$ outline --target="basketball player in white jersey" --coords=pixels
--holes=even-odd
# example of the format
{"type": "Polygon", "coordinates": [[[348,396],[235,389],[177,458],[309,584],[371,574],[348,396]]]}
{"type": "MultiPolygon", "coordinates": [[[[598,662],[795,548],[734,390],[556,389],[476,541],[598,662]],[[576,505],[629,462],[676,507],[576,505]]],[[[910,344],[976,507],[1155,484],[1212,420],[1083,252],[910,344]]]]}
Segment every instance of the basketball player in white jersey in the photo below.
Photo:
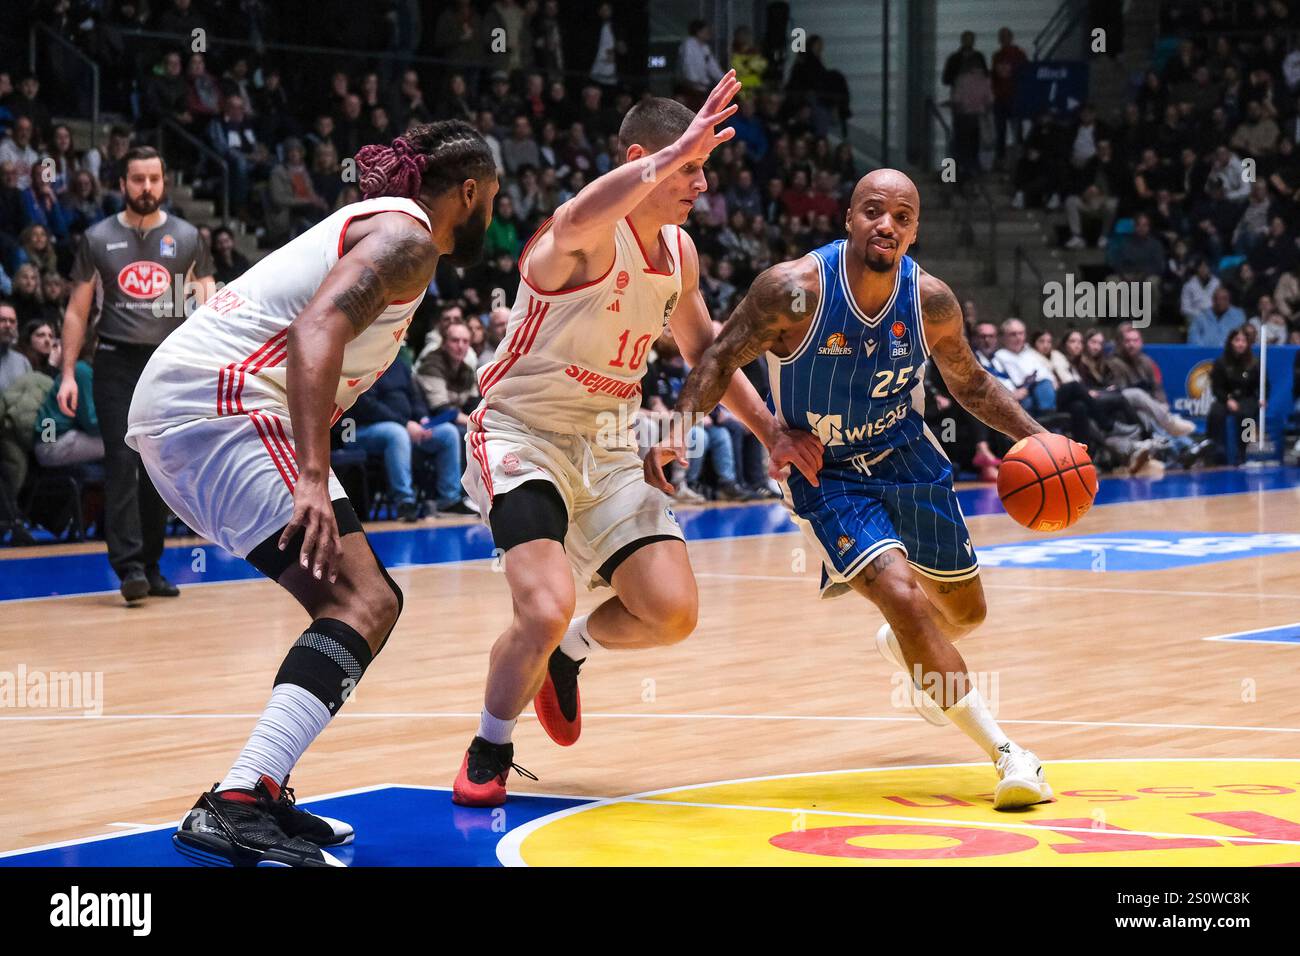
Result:
{"type": "MultiPolygon", "coordinates": [[[[714,338],[712,324],[698,288],[698,261],[692,240],[679,228],[706,185],[703,167],[712,150],[735,133],[715,128],[737,109],[727,105],[740,87],[732,72],[722,78],[697,115],[676,101],[650,97],[630,109],[619,130],[623,165],[595,180],[540,227],[519,257],[520,285],[505,337],[478,374],[482,402],[470,419],[465,487],[492,530],[513,599],[514,621],[492,648],[482,720],[454,782],[453,800],[461,805],[494,806],[506,800],[505,782],[513,763],[512,731],[517,718],[531,699],[544,729],[560,745],[574,744],[582,730],[577,675],[581,662],[597,648],[643,648],[680,642],[695,629],[697,589],[680,529],[664,493],[646,483],[630,421],[639,406],[646,353],[668,325],[688,362],[701,355],[714,338]],[[589,589],[609,584],[616,593],[590,614],[573,619],[576,599],[573,571],[589,589]]],[[[822,447],[811,434],[782,430],[743,374],[736,374],[721,400],[766,444],[776,464],[798,463],[815,483],[822,447]]]]}
{"type": "Polygon", "coordinates": [[[356,157],[364,199],[338,211],[259,262],[208,301],[162,343],[145,368],[131,404],[127,442],[137,451],[163,499],[193,530],[248,561],[295,596],[312,620],[284,658],[264,713],[226,777],[195,803],[172,839],[178,850],[197,862],[218,865],[342,865],[320,847],[352,842],[351,827],[298,810],[286,785],[289,771],[342,705],[386,641],[400,614],[403,595],[379,562],[329,465],[329,428],[391,365],[442,255],[462,265],[478,259],[498,184],[492,156],[483,138],[467,123],[451,121],[414,127],[389,146],[367,146],[356,157]]]}

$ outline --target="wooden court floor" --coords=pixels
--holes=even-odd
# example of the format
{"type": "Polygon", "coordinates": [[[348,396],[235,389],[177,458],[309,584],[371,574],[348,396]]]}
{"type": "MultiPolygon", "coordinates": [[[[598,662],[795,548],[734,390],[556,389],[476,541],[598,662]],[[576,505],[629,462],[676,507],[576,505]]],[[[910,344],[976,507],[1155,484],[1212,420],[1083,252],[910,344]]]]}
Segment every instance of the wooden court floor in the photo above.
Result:
{"type": "MultiPolygon", "coordinates": [[[[600,654],[583,670],[584,735],[576,747],[556,748],[528,716],[516,732],[516,760],[542,778],[518,788],[553,794],[613,796],[722,780],[854,768],[947,764],[983,760],[973,744],[952,728],[934,728],[891,702],[891,672],[870,641],[882,618],[858,596],[818,600],[814,560],[797,572],[799,535],[773,535],[692,542],[689,550],[701,587],[701,617],[696,635],[673,649],[600,654]]],[[[1183,758],[1300,758],[1300,697],[1294,688],[1300,646],[1207,642],[1206,636],[1299,622],[1300,559],[1277,554],[1161,571],[1115,573],[985,568],[988,621],[959,646],[972,670],[997,676],[998,717],[1016,741],[1037,751],[1053,778],[1052,761],[1183,758]]],[[[0,712],[0,851],[113,831],[110,823],[174,821],[228,766],[253,724],[286,648],[305,624],[300,608],[268,581],[191,586],[180,599],[126,610],[115,594],[30,601],[0,606],[0,668],[103,672],[103,719],[66,713],[0,712]]],[[[477,721],[488,648],[510,616],[505,581],[486,561],[393,571],[407,598],[399,628],[341,714],[307,754],[292,778],[300,796],[384,783],[449,787],[477,721]]],[[[1111,532],[1138,528],[1217,532],[1300,531],[1300,489],[1099,506],[1072,533],[1111,532]]],[[[1012,541],[1044,540],[1001,515],[969,519],[976,548],[1012,541]]]]}

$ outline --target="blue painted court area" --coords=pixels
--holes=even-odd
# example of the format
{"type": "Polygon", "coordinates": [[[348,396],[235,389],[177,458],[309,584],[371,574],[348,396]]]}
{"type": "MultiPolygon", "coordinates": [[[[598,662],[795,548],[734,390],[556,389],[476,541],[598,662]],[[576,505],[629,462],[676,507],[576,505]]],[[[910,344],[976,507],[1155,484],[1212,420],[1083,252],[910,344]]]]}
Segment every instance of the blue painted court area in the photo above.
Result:
{"type": "Polygon", "coordinates": [[[1272,644],[1286,644],[1300,646],[1300,622],[1290,624],[1249,631],[1238,632],[1205,638],[1210,641],[1272,644]]]}
{"type": "MultiPolygon", "coordinates": [[[[462,808],[450,803],[450,790],[386,786],[336,797],[302,801],[302,805],[319,814],[347,821],[356,829],[357,839],[351,846],[332,848],[328,851],[348,866],[499,866],[495,846],[506,832],[547,814],[592,801],[588,799],[512,795],[506,807],[491,809],[462,808]]],[[[0,855],[0,867],[141,867],[194,865],[176,851],[171,842],[174,825],[158,829],[88,839],[66,845],[0,855]]],[[[187,807],[177,807],[178,821],[187,807]]]]}
{"type": "MultiPolygon", "coordinates": [[[[1107,478],[1100,483],[1097,505],[1279,490],[1300,487],[1300,468],[1272,467],[1255,470],[1229,470],[1168,475],[1160,481],[1124,478],[1107,478]]],[[[119,584],[102,553],[29,557],[0,560],[0,601],[116,591],[119,584]]],[[[374,548],[388,567],[422,566],[490,558],[494,547],[488,528],[477,523],[440,527],[435,524],[369,533],[374,548]]],[[[782,504],[767,504],[688,510],[677,515],[689,541],[796,532],[782,504]]],[[[251,566],[214,546],[168,547],[161,568],[178,585],[226,582],[260,577],[251,566]]],[[[1084,548],[1073,555],[1051,551],[1062,539],[1042,543],[1043,552],[1033,561],[1018,551],[999,558],[999,547],[979,549],[982,564],[1091,569],[1096,549],[1084,548]]],[[[1002,514],[1002,508],[993,485],[958,490],[960,504],[966,516],[1002,514]]],[[[1221,556],[1166,564],[1141,564],[1134,552],[1117,551],[1118,563],[1098,570],[1143,570],[1252,555],[1227,549],[1221,556]]],[[[1158,532],[1140,532],[1145,538],[1158,532]]]]}
{"type": "Polygon", "coordinates": [[[1126,572],[1158,570],[1300,551],[1300,533],[1203,533],[1153,530],[1140,530],[1097,535],[1078,536],[982,547],[978,552],[982,567],[1045,568],[1102,572],[1126,572]]]}

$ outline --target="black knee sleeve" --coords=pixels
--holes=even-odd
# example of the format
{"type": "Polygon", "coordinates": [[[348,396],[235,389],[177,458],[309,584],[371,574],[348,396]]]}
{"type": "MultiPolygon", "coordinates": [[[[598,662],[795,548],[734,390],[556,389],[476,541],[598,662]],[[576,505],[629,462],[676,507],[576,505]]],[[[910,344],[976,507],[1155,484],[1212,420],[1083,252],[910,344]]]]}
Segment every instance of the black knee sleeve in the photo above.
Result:
{"type": "Polygon", "coordinates": [[[320,699],[332,714],[336,713],[356,687],[373,658],[369,645],[363,637],[349,625],[333,618],[319,618],[313,622],[290,649],[276,676],[274,684],[288,683],[301,687],[320,699]]]}
{"type": "Polygon", "coordinates": [[[547,479],[533,479],[494,498],[489,513],[489,522],[495,544],[504,554],[517,545],[540,539],[555,540],[563,545],[569,525],[567,506],[555,485],[547,479]]]}

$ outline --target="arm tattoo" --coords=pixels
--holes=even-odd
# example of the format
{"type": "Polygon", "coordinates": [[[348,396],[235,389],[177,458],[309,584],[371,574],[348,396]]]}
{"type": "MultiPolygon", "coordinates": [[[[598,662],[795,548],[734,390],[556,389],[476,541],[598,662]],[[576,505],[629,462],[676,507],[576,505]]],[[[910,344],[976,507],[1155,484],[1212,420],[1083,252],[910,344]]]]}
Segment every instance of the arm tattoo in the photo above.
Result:
{"type": "Polygon", "coordinates": [[[943,284],[922,299],[922,310],[927,339],[933,343],[931,353],[952,397],[984,424],[1017,440],[1044,429],[1028,415],[1007,389],[979,365],[964,335],[961,309],[952,292],[943,284]]]}
{"type": "Polygon", "coordinates": [[[815,310],[817,293],[804,287],[791,264],[780,264],[760,274],[715,341],[692,370],[683,387],[676,406],[678,413],[706,415],[718,404],[730,383],[736,370],[762,355],[778,342],[783,332],[815,310]]]}
{"type": "Polygon", "coordinates": [[[399,289],[404,289],[431,278],[437,255],[427,236],[407,234],[390,238],[374,257],[373,268],[369,265],[364,266],[360,275],[352,286],[335,296],[332,304],[348,318],[355,336],[365,330],[383,310],[399,289]]]}

